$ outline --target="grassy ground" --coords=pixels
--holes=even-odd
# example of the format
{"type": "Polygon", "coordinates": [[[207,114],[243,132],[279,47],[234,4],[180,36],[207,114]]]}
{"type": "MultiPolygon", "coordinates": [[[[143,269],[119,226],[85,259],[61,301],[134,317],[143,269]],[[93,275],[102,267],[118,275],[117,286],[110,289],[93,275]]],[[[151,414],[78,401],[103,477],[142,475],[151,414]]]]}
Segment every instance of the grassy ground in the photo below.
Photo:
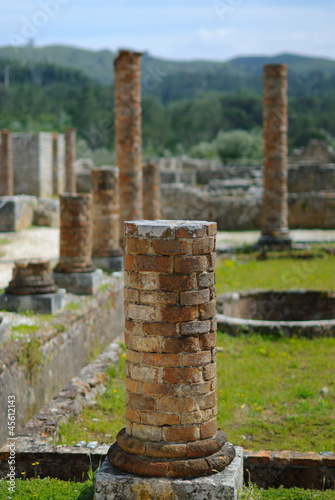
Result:
{"type": "MultiPolygon", "coordinates": [[[[48,478],[46,479],[33,479],[24,481],[20,480],[16,481],[15,492],[11,498],[14,500],[93,500],[93,487],[91,482],[81,483],[65,482],[48,478]]],[[[334,500],[334,491],[326,491],[304,490],[296,488],[286,490],[282,488],[276,489],[263,490],[254,486],[244,488],[242,492],[238,492],[240,500],[334,500]]],[[[0,500],[8,500],[8,482],[0,481],[0,500]]]]}
{"type": "Polygon", "coordinates": [[[242,255],[229,259],[219,258],[216,271],[217,289],[218,293],[223,293],[233,291],[252,289],[296,289],[303,288],[329,290],[335,290],[335,257],[318,250],[316,258],[310,259],[309,254],[304,253],[292,254],[293,258],[286,256],[279,258],[271,258],[264,260],[256,260],[254,255],[242,255]]]}

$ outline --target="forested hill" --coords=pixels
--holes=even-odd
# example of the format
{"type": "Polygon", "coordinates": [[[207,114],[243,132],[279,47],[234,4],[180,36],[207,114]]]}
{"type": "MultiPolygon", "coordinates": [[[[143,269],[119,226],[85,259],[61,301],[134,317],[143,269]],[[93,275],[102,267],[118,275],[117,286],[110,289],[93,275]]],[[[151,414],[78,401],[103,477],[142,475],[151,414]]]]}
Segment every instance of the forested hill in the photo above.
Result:
{"type": "MultiPolygon", "coordinates": [[[[181,72],[189,75],[202,74],[208,74],[214,76],[222,73],[228,74],[232,77],[243,77],[261,74],[263,65],[273,63],[287,63],[290,73],[305,74],[312,72],[320,72],[326,75],[335,73],[335,60],[309,57],[291,54],[283,54],[270,57],[262,56],[238,57],[228,61],[217,62],[211,61],[172,61],[154,57],[147,53],[143,54],[143,70],[156,69],[160,74],[168,75],[181,72]]],[[[12,59],[27,64],[43,62],[76,69],[103,84],[111,84],[113,80],[113,61],[116,54],[107,49],[96,51],[61,45],[56,45],[41,47],[35,47],[29,45],[20,47],[0,47],[0,59],[12,59]]]]}

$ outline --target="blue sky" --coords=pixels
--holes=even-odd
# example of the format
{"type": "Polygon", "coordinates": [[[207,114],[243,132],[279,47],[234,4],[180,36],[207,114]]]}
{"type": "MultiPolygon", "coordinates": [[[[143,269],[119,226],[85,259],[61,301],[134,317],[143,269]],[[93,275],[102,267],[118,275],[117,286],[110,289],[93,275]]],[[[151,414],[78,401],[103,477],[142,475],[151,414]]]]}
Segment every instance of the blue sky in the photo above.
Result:
{"type": "Polygon", "coordinates": [[[275,54],[285,52],[328,57],[335,60],[335,1],[285,0],[171,0],[164,2],[157,0],[53,0],[11,0],[4,8],[5,0],[1,0],[0,15],[0,45],[23,45],[31,36],[37,46],[53,44],[65,44],[94,49],[127,47],[148,52],[154,55],[172,59],[201,59],[224,60],[241,55],[275,54]]]}

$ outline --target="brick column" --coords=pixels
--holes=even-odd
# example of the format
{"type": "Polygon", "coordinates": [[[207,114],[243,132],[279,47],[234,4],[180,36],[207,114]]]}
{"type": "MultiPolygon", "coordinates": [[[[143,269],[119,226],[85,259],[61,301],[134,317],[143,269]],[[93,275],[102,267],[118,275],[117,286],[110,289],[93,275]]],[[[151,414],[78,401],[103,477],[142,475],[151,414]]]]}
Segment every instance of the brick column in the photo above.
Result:
{"type": "Polygon", "coordinates": [[[156,220],[161,218],[161,205],[160,182],[160,173],[159,168],[157,163],[150,162],[143,166],[143,218],[147,220],[156,220]]]}
{"type": "Polygon", "coordinates": [[[84,273],[91,272],[95,270],[91,257],[92,249],[92,225],[91,216],[92,198],[90,194],[71,194],[67,193],[60,196],[60,259],[54,271],[56,273],[84,273]]]}
{"type": "Polygon", "coordinates": [[[71,128],[64,131],[65,141],[65,193],[76,193],[76,174],[75,170],[76,148],[76,129],[71,128]]]}
{"type": "Polygon", "coordinates": [[[92,258],[96,266],[109,271],[117,271],[122,270],[122,251],[120,247],[119,216],[119,168],[103,167],[91,169],[91,189],[93,200],[92,214],[93,230],[93,241],[92,258]]]}
{"type": "Polygon", "coordinates": [[[262,233],[259,244],[290,244],[288,225],[288,202],[287,179],[287,65],[265,65],[263,77],[264,92],[263,113],[264,143],[264,190],[263,213],[262,233]]]}
{"type": "Polygon", "coordinates": [[[142,219],[142,148],[141,125],[141,54],[128,51],[121,51],[114,62],[115,70],[115,129],[116,151],[116,164],[120,170],[120,235],[123,235],[123,226],[125,220],[135,220],[142,219]]]}
{"type": "Polygon", "coordinates": [[[126,412],[126,428],[118,433],[117,442],[109,449],[108,458],[112,465],[124,471],[146,476],[177,477],[204,476],[223,469],[234,457],[235,451],[223,432],[217,429],[216,358],[215,247],[216,223],[180,221],[125,222],[125,309],[126,323],[125,338],[127,349],[126,376],[127,397],[126,412]]]}
{"type": "Polygon", "coordinates": [[[13,167],[12,144],[12,134],[9,130],[1,129],[1,153],[0,176],[0,196],[14,196],[14,186],[13,167]]]}

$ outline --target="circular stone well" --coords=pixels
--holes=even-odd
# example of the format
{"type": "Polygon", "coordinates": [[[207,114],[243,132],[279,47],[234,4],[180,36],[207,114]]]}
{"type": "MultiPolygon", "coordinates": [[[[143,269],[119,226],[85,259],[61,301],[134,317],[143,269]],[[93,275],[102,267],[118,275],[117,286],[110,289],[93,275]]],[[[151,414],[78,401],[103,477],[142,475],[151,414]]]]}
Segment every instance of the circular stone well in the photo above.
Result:
{"type": "Polygon", "coordinates": [[[327,336],[335,336],[335,293],[326,291],[306,290],[293,290],[269,291],[251,290],[224,294],[217,297],[218,329],[227,333],[235,335],[241,333],[261,333],[292,336],[294,335],[306,337],[327,336]]]}

